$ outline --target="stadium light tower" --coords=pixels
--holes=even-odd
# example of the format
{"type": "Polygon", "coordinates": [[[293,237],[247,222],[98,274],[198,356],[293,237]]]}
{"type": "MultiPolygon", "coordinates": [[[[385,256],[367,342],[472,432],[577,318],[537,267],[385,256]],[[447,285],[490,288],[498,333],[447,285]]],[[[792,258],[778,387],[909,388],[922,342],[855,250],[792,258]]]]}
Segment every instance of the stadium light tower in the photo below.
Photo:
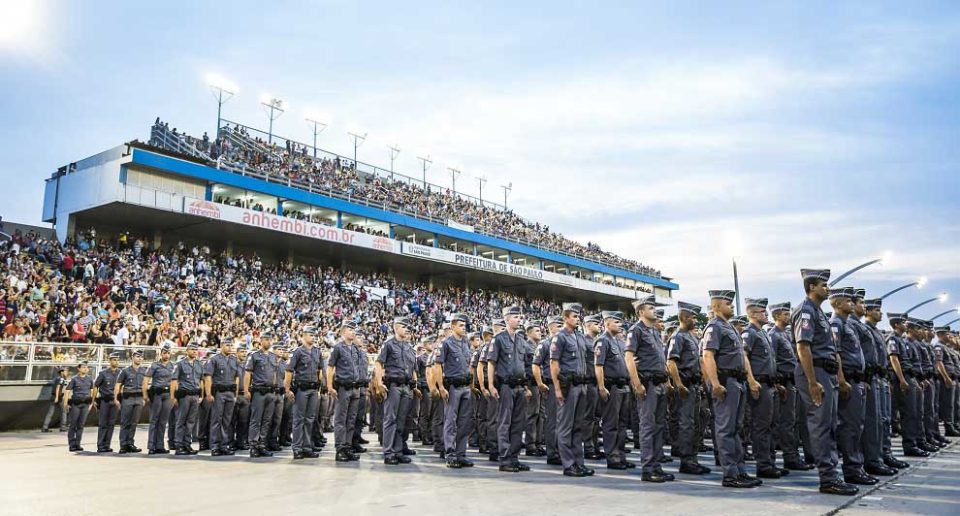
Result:
{"type": "Polygon", "coordinates": [[[269,119],[268,143],[272,145],[272,134],[273,122],[282,115],[287,107],[282,99],[266,94],[261,97],[261,105],[264,106],[267,111],[269,119]]]}
{"type": "Polygon", "coordinates": [[[501,185],[499,186],[503,189],[504,195],[504,202],[503,206],[505,211],[507,208],[507,202],[508,196],[512,191],[512,182],[511,182],[507,184],[509,185],[501,185]]]}
{"type": "Polygon", "coordinates": [[[448,170],[451,176],[452,182],[452,191],[455,196],[456,194],[456,179],[461,173],[461,171],[457,169],[452,167],[448,167],[448,170]]]}
{"type": "Polygon", "coordinates": [[[939,318],[952,313],[960,313],[960,306],[959,306],[957,307],[956,307],[941,313],[934,316],[928,320],[933,321],[939,318]]]}
{"type": "Polygon", "coordinates": [[[320,122],[314,118],[308,116],[305,121],[312,125],[313,133],[313,157],[315,162],[317,155],[317,138],[320,133],[327,127],[327,123],[320,122]]]}
{"type": "Polygon", "coordinates": [[[354,166],[354,170],[357,170],[357,149],[361,144],[365,142],[368,133],[364,132],[361,136],[358,131],[348,131],[347,133],[349,137],[351,137],[353,141],[353,147],[354,151],[353,156],[354,166]]]}
{"type": "Polygon", "coordinates": [[[903,315],[907,315],[911,312],[920,307],[930,303],[938,301],[941,303],[945,303],[948,299],[949,295],[945,292],[937,296],[919,303],[905,311],[903,315]]]}
{"type": "Polygon", "coordinates": [[[206,76],[206,82],[217,101],[218,105],[217,118],[217,123],[214,138],[218,137],[221,120],[222,105],[235,95],[238,90],[237,85],[218,74],[212,72],[206,76]]]}
{"type": "Polygon", "coordinates": [[[388,148],[390,153],[390,167],[391,179],[393,178],[394,170],[394,163],[396,158],[399,154],[401,150],[397,144],[393,144],[392,146],[388,144],[388,148]]]}
{"type": "Polygon", "coordinates": [[[857,272],[865,268],[875,264],[889,264],[892,258],[892,254],[890,251],[886,251],[881,257],[864,263],[853,268],[845,272],[834,279],[829,284],[830,288],[834,286],[844,279],[857,272]]]}
{"type": "Polygon", "coordinates": [[[948,326],[948,327],[954,323],[959,322],[960,322],[960,318],[958,318],[948,322],[943,326],[948,326]]]}
{"type": "Polygon", "coordinates": [[[894,289],[880,296],[881,300],[901,291],[911,287],[923,288],[926,284],[928,280],[925,276],[920,278],[916,281],[907,284],[894,289]]]}
{"type": "Polygon", "coordinates": [[[423,186],[424,190],[427,190],[426,172],[429,167],[432,163],[432,161],[429,154],[425,157],[421,157],[419,156],[416,158],[422,162],[423,186]]]}
{"type": "Polygon", "coordinates": [[[484,176],[476,176],[476,180],[478,181],[479,185],[479,200],[482,208],[483,204],[482,193],[484,184],[487,182],[487,178],[484,176]]]}

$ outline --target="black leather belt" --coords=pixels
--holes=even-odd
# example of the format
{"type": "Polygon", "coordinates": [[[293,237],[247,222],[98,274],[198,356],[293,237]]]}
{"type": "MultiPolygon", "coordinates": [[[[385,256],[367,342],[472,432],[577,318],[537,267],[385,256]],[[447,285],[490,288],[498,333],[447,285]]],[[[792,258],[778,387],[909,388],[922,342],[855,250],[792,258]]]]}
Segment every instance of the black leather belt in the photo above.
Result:
{"type": "Polygon", "coordinates": [[[741,382],[746,381],[747,377],[745,370],[722,369],[718,369],[718,380],[722,383],[720,384],[725,384],[727,378],[733,378],[741,382]]]}
{"type": "Polygon", "coordinates": [[[655,384],[662,384],[668,382],[668,377],[665,372],[655,371],[639,371],[638,375],[640,378],[642,384],[645,384],[651,382],[655,384]]]}
{"type": "Polygon", "coordinates": [[[399,377],[394,377],[390,378],[385,378],[384,383],[389,387],[395,386],[400,387],[408,386],[413,388],[416,384],[412,379],[408,379],[399,377]]]}
{"type": "Polygon", "coordinates": [[[190,396],[197,396],[201,393],[199,389],[177,389],[175,396],[176,399],[181,399],[190,396]]]}
{"type": "Polygon", "coordinates": [[[844,370],[844,379],[849,383],[860,383],[866,381],[866,375],[861,372],[850,370],[844,370]]]}
{"type": "Polygon", "coordinates": [[[92,398],[88,397],[86,398],[72,398],[68,401],[68,405],[72,406],[76,405],[80,405],[89,404],[92,400],[92,398]]]}
{"type": "Polygon", "coordinates": [[[275,387],[271,385],[265,385],[263,386],[251,386],[250,389],[251,393],[265,394],[269,394],[275,392],[275,387]]]}
{"type": "Polygon", "coordinates": [[[148,389],[148,393],[149,395],[153,395],[165,393],[168,393],[170,389],[169,386],[165,386],[167,387],[149,387],[148,389]]]}
{"type": "Polygon", "coordinates": [[[754,378],[758,383],[765,385],[769,387],[774,387],[776,384],[776,377],[771,375],[755,375],[754,378]]]}
{"type": "Polygon", "coordinates": [[[213,389],[215,390],[213,391],[217,393],[226,392],[232,392],[236,390],[236,386],[234,385],[215,385],[213,389]]]}
{"type": "Polygon", "coordinates": [[[456,387],[462,387],[469,386],[471,382],[471,379],[468,375],[463,377],[447,377],[443,378],[443,385],[445,388],[456,387]]]}
{"type": "Polygon", "coordinates": [[[121,399],[138,398],[142,398],[142,391],[125,391],[120,394],[121,399]]]}
{"type": "Polygon", "coordinates": [[[604,377],[604,386],[608,389],[612,387],[625,387],[629,385],[629,380],[626,378],[614,378],[604,377]]]}
{"type": "Polygon", "coordinates": [[[295,382],[291,389],[295,392],[310,390],[317,390],[321,386],[320,382],[295,382]]]}
{"type": "Polygon", "coordinates": [[[819,367],[829,374],[834,375],[838,373],[840,369],[838,364],[835,360],[827,359],[819,358],[821,359],[814,359],[812,364],[816,367],[819,367]]]}
{"type": "Polygon", "coordinates": [[[702,381],[702,374],[689,370],[680,370],[680,375],[681,381],[686,385],[691,385],[700,384],[702,381]]]}
{"type": "Polygon", "coordinates": [[[512,377],[506,378],[494,377],[494,386],[499,389],[501,385],[505,384],[512,388],[514,388],[522,386],[526,386],[527,382],[526,377],[512,377]]]}

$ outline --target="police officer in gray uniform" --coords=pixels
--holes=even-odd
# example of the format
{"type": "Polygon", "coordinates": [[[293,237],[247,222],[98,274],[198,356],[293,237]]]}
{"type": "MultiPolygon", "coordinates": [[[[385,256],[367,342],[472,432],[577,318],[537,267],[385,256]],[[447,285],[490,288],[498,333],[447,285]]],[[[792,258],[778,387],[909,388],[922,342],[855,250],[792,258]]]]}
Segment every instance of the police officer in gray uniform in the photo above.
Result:
{"type": "Polygon", "coordinates": [[[270,336],[262,334],[253,341],[259,348],[248,355],[244,365],[243,385],[244,397],[249,404],[249,427],[247,433],[250,458],[269,457],[273,455],[266,447],[266,437],[274,417],[274,406],[276,401],[277,381],[277,373],[280,366],[278,357],[270,351],[272,341],[270,336]]]}
{"type": "Polygon", "coordinates": [[[734,488],[753,488],[761,485],[762,481],[746,473],[743,445],[737,427],[744,410],[746,391],[744,383],[747,379],[746,369],[748,365],[740,335],[729,322],[733,315],[733,302],[737,292],[730,290],[712,290],[708,292],[711,300],[711,310],[714,316],[705,327],[702,343],[703,370],[707,380],[713,405],[715,448],[723,474],[722,486],[734,488]]]}
{"type": "Polygon", "coordinates": [[[563,326],[562,318],[558,316],[552,316],[547,318],[548,331],[554,332],[540,343],[534,354],[532,370],[542,396],[544,397],[544,440],[547,464],[552,465],[562,465],[557,440],[557,400],[554,390],[554,385],[552,378],[550,359],[550,348],[556,331],[563,326]]]}
{"type": "Polygon", "coordinates": [[[98,424],[98,430],[97,453],[110,453],[114,451],[110,446],[114,430],[119,413],[120,405],[115,394],[115,385],[120,374],[119,363],[119,353],[115,352],[109,355],[109,367],[102,369],[99,373],[94,383],[93,396],[97,401],[97,409],[99,413],[98,424]]]}
{"type": "Polygon", "coordinates": [[[903,452],[905,456],[927,457],[930,453],[918,447],[922,439],[920,427],[916,393],[919,388],[917,383],[915,369],[919,367],[914,360],[914,356],[910,342],[904,338],[906,316],[898,313],[887,313],[887,319],[893,331],[888,336],[886,342],[891,369],[897,380],[897,385],[891,387],[898,400],[901,419],[901,432],[903,452]]]}
{"type": "Polygon", "coordinates": [[[807,422],[820,480],[820,493],[851,496],[859,492],[858,488],[841,480],[837,467],[839,461],[836,438],[838,421],[839,383],[837,375],[840,371],[840,359],[829,321],[820,306],[829,296],[828,282],[830,275],[830,270],[802,269],[801,273],[806,297],[792,317],[794,336],[798,346],[798,356],[800,364],[795,377],[799,392],[807,409],[807,422]]]}
{"type": "Polygon", "coordinates": [[[142,366],[142,353],[137,350],[132,353],[132,364],[121,370],[116,382],[116,395],[120,402],[120,454],[133,453],[138,453],[143,450],[135,446],[135,436],[144,403],[142,388],[147,367],[142,366]]]}
{"type": "MultiPolygon", "coordinates": [[[[244,367],[250,350],[248,345],[244,343],[238,346],[236,350],[236,358],[237,374],[239,381],[239,389],[234,408],[234,415],[232,422],[230,433],[232,437],[232,449],[237,450],[248,450],[248,446],[250,417],[250,404],[243,380],[245,373],[244,367]]],[[[256,337],[255,344],[260,342],[259,337],[256,337]]]]}
{"type": "MultiPolygon", "coordinates": [[[[891,429],[891,387],[888,376],[891,366],[885,338],[876,325],[883,319],[881,299],[864,300],[865,318],[865,325],[876,348],[877,366],[875,373],[875,379],[877,386],[876,396],[877,402],[880,449],[882,464],[894,470],[908,468],[909,464],[894,458],[892,454],[891,429]]],[[[865,458],[869,469],[872,465],[871,458],[868,454],[865,458]]],[[[867,469],[868,473],[875,475],[884,473],[867,469]]]]}
{"type": "Polygon", "coordinates": [[[310,325],[303,328],[300,346],[294,350],[287,365],[284,384],[287,398],[294,400],[292,420],[293,428],[293,438],[292,447],[294,460],[320,457],[314,449],[312,430],[316,420],[319,400],[318,393],[321,383],[321,377],[324,373],[320,349],[314,346],[314,340],[318,330],[317,326],[310,325]]]}
{"type": "Polygon", "coordinates": [[[367,449],[362,445],[370,443],[362,435],[367,420],[366,417],[369,404],[368,400],[370,395],[369,388],[370,383],[369,374],[369,360],[364,342],[365,336],[363,333],[358,331],[353,345],[362,358],[362,364],[358,369],[358,383],[361,389],[356,421],[354,425],[354,430],[351,438],[352,446],[352,452],[356,454],[366,453],[367,449]]]}
{"type": "Polygon", "coordinates": [[[488,389],[492,398],[498,400],[497,428],[498,454],[500,465],[500,471],[511,472],[528,471],[530,466],[520,463],[518,458],[522,445],[522,436],[526,418],[526,398],[529,392],[524,369],[526,342],[518,331],[520,327],[521,310],[519,306],[512,306],[501,309],[506,329],[495,336],[487,353],[487,371],[488,389]]]}
{"type": "Polygon", "coordinates": [[[918,389],[916,393],[916,399],[919,423],[919,435],[918,446],[926,452],[931,453],[938,451],[939,447],[932,440],[929,434],[929,426],[928,415],[930,411],[930,379],[933,373],[933,366],[932,359],[928,353],[923,342],[924,336],[924,321],[911,317],[907,317],[907,340],[914,354],[915,375],[918,381],[918,389]]]}
{"type": "Polygon", "coordinates": [[[272,348],[272,352],[277,362],[277,375],[273,397],[273,412],[266,436],[266,449],[271,452],[282,451],[281,438],[283,417],[285,410],[285,405],[290,403],[286,395],[286,389],[284,383],[287,362],[284,358],[286,351],[286,347],[277,343],[272,348]]]}
{"type": "Polygon", "coordinates": [[[199,409],[199,401],[202,394],[203,366],[197,358],[198,346],[195,342],[190,342],[186,347],[186,357],[182,358],[175,366],[170,385],[170,394],[173,400],[173,404],[176,408],[175,436],[175,455],[181,456],[188,455],[194,455],[199,453],[191,447],[199,409]]]}
{"type": "Polygon", "coordinates": [[[67,438],[70,452],[84,451],[81,445],[84,427],[87,417],[94,401],[92,394],[93,386],[93,379],[88,375],[89,367],[85,360],[78,365],[78,374],[71,378],[66,388],[67,396],[67,403],[69,407],[68,421],[69,425],[67,438]]]}
{"type": "Polygon", "coordinates": [[[383,410],[383,446],[384,464],[393,465],[410,463],[411,459],[403,454],[403,436],[408,413],[411,409],[414,393],[410,389],[417,383],[416,360],[413,348],[409,341],[410,321],[404,317],[398,317],[393,320],[394,336],[383,343],[374,370],[374,384],[380,395],[384,397],[383,410]]]}
{"type": "Polygon", "coordinates": [[[467,441],[473,429],[473,395],[470,389],[472,382],[470,367],[472,353],[467,337],[466,329],[469,319],[465,314],[457,313],[452,316],[451,323],[452,334],[442,342],[435,358],[442,380],[440,395],[445,404],[444,411],[443,443],[447,467],[455,469],[466,467],[473,467],[473,463],[466,458],[467,441]]]}
{"type": "Polygon", "coordinates": [[[938,364],[938,412],[939,418],[944,424],[944,435],[950,437],[954,433],[952,428],[953,422],[953,393],[955,386],[953,379],[956,373],[949,345],[950,341],[950,330],[949,326],[935,327],[936,340],[932,345],[935,356],[935,360],[938,364]]]}
{"type": "Polygon", "coordinates": [[[485,423],[483,434],[486,438],[489,462],[499,462],[498,443],[499,411],[499,400],[493,396],[489,389],[490,381],[488,377],[488,355],[494,339],[503,329],[503,320],[493,321],[493,329],[484,334],[485,343],[481,346],[477,371],[486,399],[485,405],[486,411],[484,419],[485,423]]]}
{"type": "Polygon", "coordinates": [[[142,389],[144,393],[145,401],[150,406],[150,424],[148,434],[148,454],[167,454],[171,451],[164,447],[164,438],[171,408],[170,387],[170,382],[173,375],[174,365],[170,360],[170,345],[164,345],[160,351],[160,360],[151,364],[144,376],[142,389]]]}
{"type": "Polygon", "coordinates": [[[776,356],[770,336],[763,330],[763,325],[767,323],[767,311],[768,300],[764,298],[755,299],[747,298],[745,302],[749,324],[741,336],[749,363],[749,370],[758,385],[758,396],[749,400],[752,408],[751,427],[754,453],[757,465],[757,477],[776,479],[789,474],[789,470],[777,468],[772,438],[774,427],[774,400],[777,393],[776,371],[777,372],[776,356]]]}
{"type": "Polygon", "coordinates": [[[577,303],[564,303],[562,314],[564,326],[550,342],[550,365],[557,410],[557,442],[565,476],[577,477],[592,476],[594,471],[584,466],[583,438],[579,421],[585,417],[585,394],[587,358],[591,351],[583,334],[579,330],[583,307],[577,303]]]}
{"type": "Polygon", "coordinates": [[[543,442],[544,396],[540,389],[533,372],[533,365],[537,349],[542,341],[542,330],[540,321],[528,320],[525,324],[525,335],[527,339],[527,349],[525,355],[525,372],[527,379],[527,385],[532,395],[527,403],[527,418],[524,436],[525,455],[530,456],[543,456],[547,453],[539,444],[543,442]]]}
{"type": "Polygon", "coordinates": [[[622,332],[623,313],[616,311],[603,311],[601,315],[605,331],[594,340],[594,369],[598,384],[598,394],[601,416],[601,431],[603,439],[603,446],[608,469],[619,470],[629,469],[632,463],[626,460],[626,456],[624,451],[627,427],[629,423],[629,407],[626,401],[629,396],[629,377],[624,357],[624,350],[618,335],[622,332]]]}
{"type": "Polygon", "coordinates": [[[234,455],[234,450],[230,447],[232,422],[239,381],[239,369],[236,356],[232,352],[232,341],[224,340],[221,344],[220,352],[209,358],[204,368],[204,381],[207,401],[211,403],[209,439],[210,439],[211,456],[217,456],[234,455]]]}
{"type": "Polygon", "coordinates": [[[679,473],[698,475],[710,473],[710,469],[699,464],[697,458],[702,430],[698,424],[701,400],[699,387],[702,381],[699,344],[692,332],[702,307],[678,300],[678,316],[679,326],[677,331],[669,340],[667,352],[667,369],[677,387],[674,392],[678,429],[676,445],[681,461],[679,473]]]}
{"type": "MultiPolygon", "coordinates": [[[[593,358],[588,355],[588,363],[586,368],[585,401],[584,417],[581,421],[581,434],[584,439],[584,459],[597,460],[604,458],[606,454],[597,446],[599,415],[598,411],[599,401],[599,393],[593,358]]],[[[589,345],[589,351],[593,350],[593,343],[600,334],[602,323],[602,314],[593,314],[583,317],[583,329],[585,337],[589,345]]]]}
{"type": "Polygon", "coordinates": [[[797,390],[795,383],[795,373],[798,363],[792,339],[792,333],[789,329],[791,306],[789,302],[773,304],[769,307],[774,323],[768,334],[775,353],[777,369],[777,378],[779,397],[775,401],[776,405],[774,427],[775,440],[783,451],[784,468],[788,470],[806,471],[815,468],[814,464],[805,463],[800,456],[797,429],[797,414],[796,409],[798,405],[797,390]]]}
{"type": "Polygon", "coordinates": [[[640,320],[628,331],[625,359],[634,393],[638,397],[637,408],[638,412],[643,481],[660,483],[674,480],[674,476],[663,472],[660,463],[664,439],[666,416],[666,383],[668,379],[666,371],[666,351],[661,340],[660,332],[656,329],[657,323],[656,306],[664,306],[657,302],[653,294],[634,301],[633,306],[640,320]]]}
{"type": "Polygon", "coordinates": [[[359,456],[353,452],[353,440],[360,401],[364,386],[363,378],[367,365],[366,355],[355,345],[357,325],[355,321],[345,319],[341,324],[341,338],[331,350],[327,365],[327,377],[333,380],[331,394],[336,401],[334,424],[335,432],[336,462],[343,462],[359,460],[359,456]]]}

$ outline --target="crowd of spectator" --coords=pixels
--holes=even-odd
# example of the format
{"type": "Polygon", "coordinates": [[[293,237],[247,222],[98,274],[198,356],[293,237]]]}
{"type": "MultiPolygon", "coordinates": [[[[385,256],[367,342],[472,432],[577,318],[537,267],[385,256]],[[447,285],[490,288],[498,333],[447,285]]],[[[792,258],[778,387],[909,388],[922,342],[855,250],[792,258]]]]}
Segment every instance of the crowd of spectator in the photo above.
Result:
{"type": "Polygon", "coordinates": [[[473,227],[481,233],[575,256],[656,277],[662,277],[659,270],[603,250],[595,243],[581,244],[550,230],[548,226],[526,220],[510,210],[490,207],[460,196],[447,189],[435,189],[427,185],[360,172],[351,159],[324,156],[315,159],[307,146],[286,140],[283,145],[266,143],[261,137],[251,136],[245,127],[225,125],[213,142],[206,133],[198,139],[172,129],[158,118],[153,125],[151,145],[168,146],[171,139],[200,151],[220,168],[246,173],[250,172],[275,180],[286,181],[311,190],[327,190],[349,198],[355,198],[382,205],[389,210],[429,217],[443,221],[450,220],[473,227]]]}

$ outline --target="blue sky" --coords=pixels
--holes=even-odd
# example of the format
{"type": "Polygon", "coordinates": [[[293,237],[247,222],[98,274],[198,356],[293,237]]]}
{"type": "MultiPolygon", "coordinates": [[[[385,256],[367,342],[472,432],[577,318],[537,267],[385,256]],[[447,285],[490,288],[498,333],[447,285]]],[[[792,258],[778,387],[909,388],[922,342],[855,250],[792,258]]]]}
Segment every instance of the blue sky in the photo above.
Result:
{"type": "Polygon", "coordinates": [[[195,135],[213,129],[217,108],[203,78],[214,71],[238,83],[238,95],[225,106],[225,117],[265,128],[266,116],[257,102],[266,91],[285,99],[291,108],[276,124],[276,133],[309,141],[306,113],[321,114],[331,125],[320,137],[321,148],[352,154],[346,130],[359,127],[370,135],[360,150],[361,160],[387,165],[389,143],[402,147],[396,168],[418,175],[417,155],[430,154],[436,161],[427,179],[449,185],[448,165],[464,170],[457,186],[477,194],[475,176],[487,176],[486,196],[502,195],[496,185],[514,183],[509,202],[521,214],[578,239],[590,241],[658,267],[681,283],[680,298],[705,303],[705,289],[731,286],[729,235],[739,235],[742,293],[796,302],[801,296],[798,269],[809,265],[845,269],[892,249],[896,260],[858,275],[850,283],[878,293],[925,274],[929,286],[890,298],[892,310],[947,290],[954,299],[919,315],[930,315],[960,303],[960,173],[960,99],[960,6],[953,2],[796,2],[745,3],[535,2],[432,3],[358,2],[168,2],[153,7],[110,1],[76,2],[41,1],[0,6],[0,93],[3,99],[0,177],[10,193],[1,212],[6,220],[39,222],[43,178],[62,165],[133,138],[145,139],[156,115],[195,135]]]}

